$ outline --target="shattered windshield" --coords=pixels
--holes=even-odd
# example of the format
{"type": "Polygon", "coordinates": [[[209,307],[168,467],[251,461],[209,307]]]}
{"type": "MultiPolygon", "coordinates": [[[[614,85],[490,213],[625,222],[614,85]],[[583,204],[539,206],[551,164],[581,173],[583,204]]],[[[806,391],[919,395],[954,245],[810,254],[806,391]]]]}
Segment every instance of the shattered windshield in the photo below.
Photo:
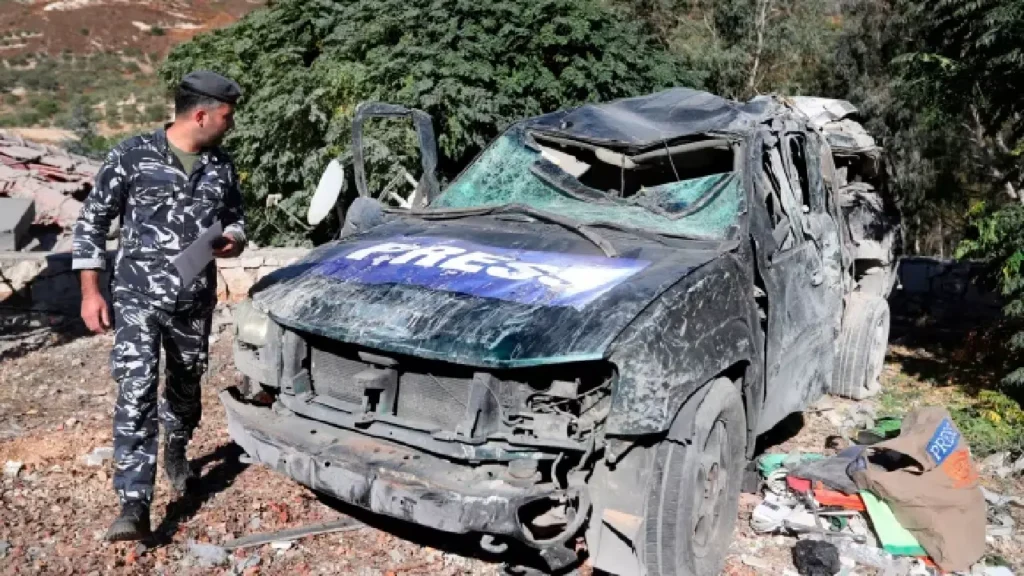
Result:
{"type": "Polygon", "coordinates": [[[741,179],[731,169],[688,178],[685,167],[678,158],[670,171],[680,179],[654,185],[637,185],[635,191],[629,189],[626,179],[629,171],[597,162],[588,165],[562,152],[535,144],[521,127],[514,127],[489,146],[432,204],[431,208],[475,208],[520,204],[587,224],[609,223],[667,235],[716,239],[726,239],[742,207],[741,179]],[[595,187],[606,180],[605,192],[595,187]],[[627,189],[628,197],[619,191],[627,189]]]}

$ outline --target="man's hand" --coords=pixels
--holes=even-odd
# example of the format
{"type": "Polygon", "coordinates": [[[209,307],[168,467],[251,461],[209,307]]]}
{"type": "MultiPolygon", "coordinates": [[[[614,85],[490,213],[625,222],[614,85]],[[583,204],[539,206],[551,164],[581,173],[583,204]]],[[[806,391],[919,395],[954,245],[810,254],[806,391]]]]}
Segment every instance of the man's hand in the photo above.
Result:
{"type": "Polygon", "coordinates": [[[81,315],[88,329],[94,333],[101,333],[106,331],[111,325],[108,306],[99,289],[99,273],[94,270],[83,270],[81,276],[82,302],[81,315]]]}
{"type": "Polygon", "coordinates": [[[224,234],[214,242],[214,256],[220,258],[232,258],[238,256],[241,252],[241,246],[231,234],[224,234]]]}

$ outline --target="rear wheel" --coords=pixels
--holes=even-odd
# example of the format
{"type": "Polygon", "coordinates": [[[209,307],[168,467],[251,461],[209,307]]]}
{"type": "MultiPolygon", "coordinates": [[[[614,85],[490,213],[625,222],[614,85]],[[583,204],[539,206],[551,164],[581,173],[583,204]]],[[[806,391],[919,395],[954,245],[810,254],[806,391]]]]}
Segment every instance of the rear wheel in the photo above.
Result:
{"type": "Polygon", "coordinates": [[[890,313],[887,300],[875,295],[856,292],[850,295],[844,318],[843,329],[840,338],[837,360],[830,393],[858,400],[875,395],[881,390],[880,378],[883,367],[890,326],[890,313]]]}
{"type": "Polygon", "coordinates": [[[692,428],[694,432],[689,438],[680,438],[677,429],[689,429],[684,422],[675,424],[667,437],[657,448],[644,522],[643,555],[650,576],[712,576],[721,571],[736,520],[746,449],[746,418],[742,398],[736,386],[729,379],[721,378],[709,383],[710,389],[697,409],[692,428]]]}

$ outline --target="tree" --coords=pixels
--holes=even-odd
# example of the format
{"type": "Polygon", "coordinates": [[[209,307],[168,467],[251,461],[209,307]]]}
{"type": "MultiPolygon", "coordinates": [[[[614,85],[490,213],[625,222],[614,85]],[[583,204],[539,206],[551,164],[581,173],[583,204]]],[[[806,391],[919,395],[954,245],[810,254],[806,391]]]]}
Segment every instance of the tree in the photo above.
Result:
{"type": "MultiPolygon", "coordinates": [[[[585,102],[642,94],[673,85],[697,85],[700,79],[684,70],[638,23],[596,0],[531,0],[510,3],[491,0],[283,0],[250,15],[231,28],[204,35],[173,50],[161,73],[172,84],[193,68],[210,68],[234,77],[247,91],[230,144],[239,165],[253,221],[253,235],[263,243],[295,243],[317,238],[296,222],[326,162],[348,151],[352,111],[360,100],[381,100],[424,109],[434,117],[438,135],[441,178],[454,176],[499,131],[517,119],[585,102]],[[268,208],[268,195],[281,194],[284,200],[268,208]]],[[[407,130],[385,127],[377,135],[372,162],[382,162],[385,149],[404,161],[416,156],[407,130]]]]}
{"type": "MultiPolygon", "coordinates": [[[[943,0],[916,4],[913,11],[914,20],[919,22],[920,46],[902,58],[909,97],[918,105],[934,110],[963,134],[967,144],[960,155],[964,160],[964,177],[976,187],[975,202],[970,214],[971,234],[958,249],[958,256],[987,260],[992,266],[992,278],[1000,287],[1007,301],[1004,312],[1017,325],[1024,316],[1024,197],[1021,193],[1024,144],[1024,104],[1019,97],[1024,78],[1024,0],[943,0]]],[[[1024,332],[1018,332],[1007,343],[1016,356],[1017,369],[1006,377],[1005,384],[1018,387],[1024,386],[1024,368],[1020,368],[1024,344],[1024,332]]]]}
{"type": "Polygon", "coordinates": [[[685,67],[700,75],[709,91],[731,98],[744,100],[757,94],[775,92],[786,94],[818,93],[823,79],[829,75],[829,65],[837,35],[840,31],[838,10],[819,0],[635,0],[623,3],[650,23],[663,43],[681,59],[685,67]]]}

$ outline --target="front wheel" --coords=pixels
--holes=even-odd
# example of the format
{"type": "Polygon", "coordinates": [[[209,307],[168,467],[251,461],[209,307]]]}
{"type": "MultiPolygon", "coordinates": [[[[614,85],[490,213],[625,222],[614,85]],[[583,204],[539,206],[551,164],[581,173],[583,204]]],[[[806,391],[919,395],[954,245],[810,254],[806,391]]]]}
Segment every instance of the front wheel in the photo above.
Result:
{"type": "Polygon", "coordinates": [[[880,378],[884,365],[890,327],[890,311],[886,300],[876,295],[857,292],[851,294],[848,301],[838,348],[837,361],[830,390],[831,393],[856,400],[861,400],[877,394],[881,389],[880,378]]]}
{"type": "Polygon", "coordinates": [[[692,428],[693,434],[688,438],[680,438],[676,430],[684,428],[686,423],[677,423],[658,447],[652,469],[652,479],[645,512],[642,556],[650,576],[713,576],[721,571],[735,524],[744,465],[747,435],[745,411],[741,395],[735,384],[725,377],[709,383],[710,389],[697,409],[692,428]]]}

